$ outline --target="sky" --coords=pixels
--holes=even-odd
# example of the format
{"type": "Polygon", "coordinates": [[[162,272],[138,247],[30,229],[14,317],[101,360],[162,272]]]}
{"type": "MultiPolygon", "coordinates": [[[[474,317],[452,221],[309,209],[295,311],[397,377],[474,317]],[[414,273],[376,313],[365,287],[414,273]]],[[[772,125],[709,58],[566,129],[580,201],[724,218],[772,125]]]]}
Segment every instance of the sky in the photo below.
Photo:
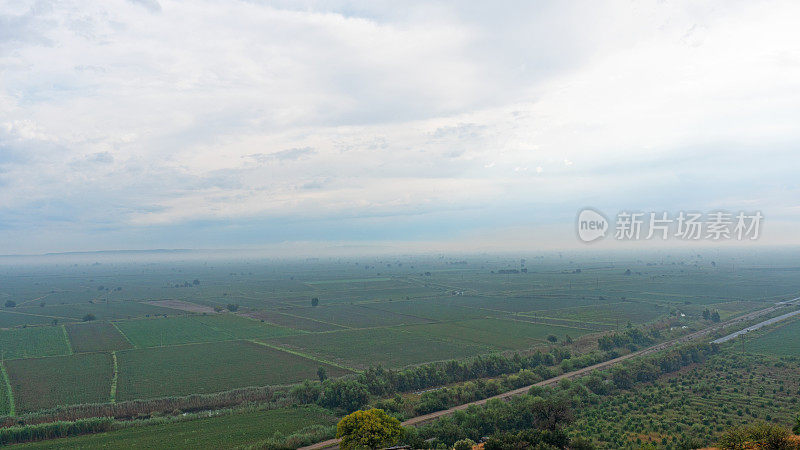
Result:
{"type": "Polygon", "coordinates": [[[800,217],[800,37],[800,3],[791,1],[305,1],[162,0],[34,1],[0,1],[0,254],[163,248],[348,248],[479,250],[581,246],[574,229],[578,210],[590,206],[612,217],[620,211],[761,211],[765,220],[759,244],[798,244],[800,217]]]}

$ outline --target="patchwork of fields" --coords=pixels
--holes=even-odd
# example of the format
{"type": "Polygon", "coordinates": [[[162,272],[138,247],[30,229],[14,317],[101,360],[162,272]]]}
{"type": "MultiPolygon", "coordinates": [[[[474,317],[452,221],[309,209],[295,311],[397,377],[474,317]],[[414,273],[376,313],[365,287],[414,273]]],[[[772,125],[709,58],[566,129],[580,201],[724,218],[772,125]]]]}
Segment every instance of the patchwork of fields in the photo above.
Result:
{"type": "Polygon", "coordinates": [[[800,320],[795,319],[783,324],[777,325],[775,328],[771,328],[768,332],[751,340],[745,339],[744,347],[749,353],[779,356],[789,356],[800,357],[800,320]]]}
{"type": "MultiPolygon", "coordinates": [[[[111,266],[49,267],[36,274],[0,271],[0,300],[17,303],[0,309],[0,354],[12,391],[0,382],[0,415],[10,413],[12,396],[17,413],[76,403],[117,401],[216,392],[242,387],[293,383],[316,378],[320,366],[332,377],[380,364],[391,368],[495,352],[544,348],[595,333],[661,320],[669,316],[698,319],[705,308],[717,311],[725,319],[796,295],[797,264],[788,259],[781,270],[764,270],[764,262],[755,261],[749,266],[720,260],[713,266],[709,257],[686,255],[651,261],[610,262],[591,258],[575,262],[556,257],[525,261],[488,257],[459,261],[442,258],[377,259],[267,263],[227,263],[217,267],[196,263],[111,266]],[[116,373],[115,396],[111,386],[116,373]],[[512,272],[524,266],[527,272],[512,272]]],[[[800,332],[798,321],[751,343],[751,350],[768,351],[800,332]]],[[[784,351],[797,356],[800,349],[783,346],[784,351]]]]}

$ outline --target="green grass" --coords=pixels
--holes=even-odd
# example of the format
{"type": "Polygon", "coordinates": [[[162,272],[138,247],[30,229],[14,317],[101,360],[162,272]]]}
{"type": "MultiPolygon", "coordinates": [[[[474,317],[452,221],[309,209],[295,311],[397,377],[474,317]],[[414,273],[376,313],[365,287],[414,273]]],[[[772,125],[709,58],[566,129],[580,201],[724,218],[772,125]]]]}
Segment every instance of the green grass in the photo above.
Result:
{"type": "Polygon", "coordinates": [[[18,413],[35,411],[56,406],[83,403],[108,402],[112,375],[112,364],[111,355],[106,353],[88,353],[65,356],[14,360],[5,362],[13,391],[18,413]]]}
{"type": "MultiPolygon", "coordinates": [[[[794,320],[777,327],[763,335],[751,340],[746,337],[744,347],[748,352],[760,354],[780,356],[800,356],[800,320],[794,320]]],[[[739,344],[735,347],[739,349],[739,344]]]]}
{"type": "Polygon", "coordinates": [[[271,438],[277,433],[288,435],[312,425],[334,425],[338,419],[323,409],[312,407],[299,407],[272,410],[240,412],[168,424],[161,424],[127,428],[99,434],[66,438],[21,445],[20,448],[50,448],[67,449],[90,448],[125,449],[136,448],[227,448],[249,445],[271,438]]]}
{"type": "MultiPolygon", "coordinates": [[[[212,393],[242,387],[287,384],[317,378],[316,372],[321,363],[247,341],[228,341],[166,347],[127,350],[116,352],[119,369],[116,400],[121,401],[143,398],[189,395],[195,393],[212,393]]],[[[336,367],[325,366],[330,376],[339,376],[348,372],[336,367]]]]}
{"type": "Polygon", "coordinates": [[[381,278],[367,278],[345,279],[337,279],[329,280],[311,281],[305,282],[305,284],[312,285],[339,284],[358,283],[381,282],[392,281],[392,278],[383,277],[381,278]]]}
{"type": "Polygon", "coordinates": [[[69,354],[69,348],[65,339],[62,327],[58,326],[42,326],[38,327],[18,328],[6,330],[0,330],[0,351],[6,360],[11,359],[63,355],[69,354]]]}
{"type": "Polygon", "coordinates": [[[433,300],[415,301],[386,302],[365,304],[364,306],[372,309],[407,315],[438,321],[451,321],[485,317],[505,314],[480,309],[464,307],[458,304],[458,297],[453,297],[433,300]]]}
{"type": "Polygon", "coordinates": [[[490,352],[491,348],[466,342],[450,342],[393,328],[350,330],[316,334],[308,334],[274,339],[269,342],[341,364],[348,367],[363,368],[380,363],[388,367],[400,367],[416,363],[465,357],[490,352]]]}
{"type": "Polygon", "coordinates": [[[120,350],[131,348],[130,343],[120,333],[114,326],[107,322],[90,322],[86,323],[72,324],[65,325],[72,347],[73,351],[77,353],[120,350]]]}

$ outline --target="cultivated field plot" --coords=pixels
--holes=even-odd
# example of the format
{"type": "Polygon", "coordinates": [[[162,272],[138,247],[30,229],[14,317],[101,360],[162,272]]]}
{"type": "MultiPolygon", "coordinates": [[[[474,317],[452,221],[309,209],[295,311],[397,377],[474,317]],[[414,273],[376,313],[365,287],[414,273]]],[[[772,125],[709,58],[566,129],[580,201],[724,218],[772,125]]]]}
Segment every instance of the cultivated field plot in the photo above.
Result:
{"type": "Polygon", "coordinates": [[[29,313],[22,313],[11,311],[0,311],[0,328],[9,328],[24,325],[38,325],[51,324],[54,318],[41,315],[37,315],[29,313]]]}
{"type": "Polygon", "coordinates": [[[414,316],[395,313],[368,308],[358,305],[336,305],[334,306],[325,306],[298,308],[287,309],[282,311],[295,315],[338,325],[354,328],[366,328],[382,326],[389,326],[407,324],[415,324],[432,322],[430,320],[414,316]]]}
{"type": "Polygon", "coordinates": [[[795,320],[779,326],[763,335],[751,340],[744,336],[746,350],[751,353],[781,356],[800,356],[800,320],[795,320]]]}
{"type": "Polygon", "coordinates": [[[316,407],[299,407],[260,411],[248,411],[168,424],[134,427],[104,433],[53,440],[21,445],[20,448],[41,448],[74,449],[96,448],[113,449],[148,448],[227,448],[251,445],[273,437],[277,433],[288,435],[308,426],[317,425],[334,425],[338,419],[329,412],[316,407]]]}
{"type": "MultiPolygon", "coordinates": [[[[11,407],[9,394],[7,382],[1,371],[0,373],[0,415],[7,415],[11,413],[11,407]]],[[[5,370],[4,366],[0,365],[0,370],[5,370]]]]}
{"type": "Polygon", "coordinates": [[[151,347],[181,344],[230,340],[234,337],[228,332],[210,327],[190,316],[175,317],[148,319],[142,319],[116,322],[115,325],[120,329],[127,339],[137,347],[151,347]]]}
{"type": "Polygon", "coordinates": [[[88,303],[48,305],[44,307],[34,306],[19,308],[18,311],[51,316],[60,317],[59,322],[74,321],[80,321],[87,314],[93,314],[98,320],[114,320],[135,318],[168,314],[175,315],[180,312],[173,309],[150,305],[134,301],[113,301],[108,303],[88,303]]]}
{"type": "Polygon", "coordinates": [[[475,297],[465,296],[460,298],[458,305],[464,306],[492,311],[511,312],[515,313],[542,310],[551,310],[557,308],[580,306],[600,305],[610,303],[610,301],[601,299],[597,297],[592,298],[586,297],[583,298],[554,296],[520,297],[507,298],[499,297],[475,297]]]}
{"type": "Polygon", "coordinates": [[[298,334],[298,331],[290,328],[264,323],[254,319],[226,313],[221,314],[202,316],[193,316],[192,318],[213,330],[227,333],[231,338],[242,339],[266,339],[296,334],[298,334]]]}
{"type": "Polygon", "coordinates": [[[41,326],[37,327],[19,328],[4,330],[0,330],[0,351],[5,359],[27,358],[48,356],[65,355],[69,353],[65,332],[63,326],[41,326]]]}
{"type": "Polygon", "coordinates": [[[367,308],[410,316],[437,321],[448,321],[487,317],[488,316],[507,315],[501,312],[501,313],[473,308],[463,307],[458,304],[458,297],[449,298],[411,301],[368,303],[361,305],[367,308]]]}
{"type": "Polygon", "coordinates": [[[547,344],[546,338],[550,335],[554,335],[560,340],[568,335],[573,338],[589,333],[589,330],[543,324],[537,324],[520,321],[488,318],[417,326],[407,328],[410,332],[424,336],[432,336],[456,343],[468,342],[493,348],[499,350],[526,349],[547,344]]]}
{"type": "Polygon", "coordinates": [[[394,328],[382,328],[380,329],[350,330],[315,334],[308,334],[275,339],[270,342],[341,364],[347,367],[364,368],[380,363],[387,367],[400,367],[412,364],[432,361],[461,358],[491,352],[492,348],[467,342],[454,343],[394,328]]]}
{"type": "Polygon", "coordinates": [[[128,350],[117,352],[119,371],[117,397],[118,401],[146,398],[187,395],[194,393],[211,393],[243,387],[288,384],[316,378],[317,367],[324,366],[330,376],[339,376],[348,372],[342,369],[247,341],[229,341],[166,347],[128,350]]]}
{"type": "Polygon", "coordinates": [[[65,326],[73,351],[77,353],[87,352],[110,351],[127,349],[132,347],[130,343],[120,333],[113,325],[107,322],[89,322],[83,323],[69,324],[65,326]]]}
{"type": "Polygon", "coordinates": [[[582,322],[615,325],[619,322],[623,326],[629,321],[636,324],[650,322],[660,317],[668,315],[670,310],[669,306],[650,303],[636,302],[620,302],[608,304],[557,309],[548,311],[530,312],[522,313],[523,315],[559,318],[582,322]]]}
{"type": "Polygon", "coordinates": [[[113,367],[112,356],[108,353],[89,353],[75,355],[6,361],[5,365],[12,385],[17,413],[28,412],[69,404],[109,402],[113,367]]]}
{"type": "Polygon", "coordinates": [[[286,314],[275,311],[257,311],[245,313],[246,315],[258,320],[264,320],[269,323],[304,331],[315,332],[341,330],[346,328],[341,326],[286,314]]]}

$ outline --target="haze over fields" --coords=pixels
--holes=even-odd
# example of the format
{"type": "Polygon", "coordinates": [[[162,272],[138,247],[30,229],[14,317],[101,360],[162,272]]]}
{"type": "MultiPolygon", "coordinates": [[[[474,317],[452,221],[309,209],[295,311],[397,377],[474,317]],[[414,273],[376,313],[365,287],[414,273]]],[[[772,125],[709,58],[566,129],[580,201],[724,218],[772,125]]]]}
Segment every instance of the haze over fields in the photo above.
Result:
{"type": "Polygon", "coordinates": [[[577,210],[590,205],[612,215],[621,210],[663,211],[760,210],[766,218],[760,244],[797,244],[798,190],[800,99],[799,3],[790,1],[492,2],[438,2],[320,1],[224,2],[215,1],[115,0],[99,2],[14,1],[0,3],[0,254],[159,248],[265,248],[286,253],[313,253],[328,249],[473,250],[539,249],[581,245],[575,238],[574,221],[577,210]]]}

